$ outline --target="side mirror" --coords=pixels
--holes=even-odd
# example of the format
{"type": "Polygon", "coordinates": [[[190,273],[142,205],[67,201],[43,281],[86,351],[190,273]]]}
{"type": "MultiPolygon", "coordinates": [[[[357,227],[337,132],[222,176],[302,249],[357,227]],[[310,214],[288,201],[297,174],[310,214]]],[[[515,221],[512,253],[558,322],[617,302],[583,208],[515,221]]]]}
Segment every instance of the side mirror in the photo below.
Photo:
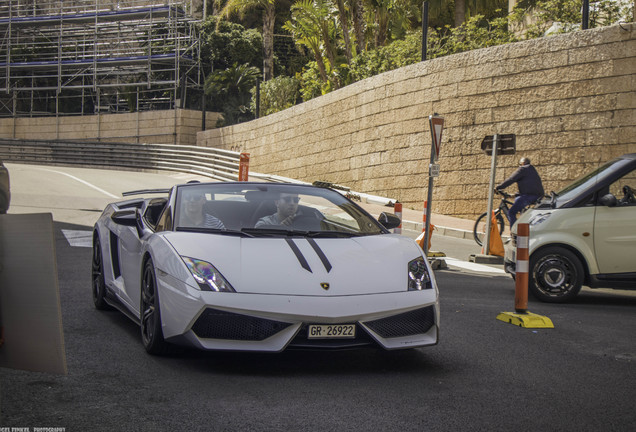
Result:
{"type": "Polygon", "coordinates": [[[389,229],[397,228],[401,223],[401,219],[394,214],[385,212],[383,212],[379,215],[378,219],[378,223],[379,222],[387,229],[391,230],[389,229]]]}
{"type": "Polygon", "coordinates": [[[121,225],[135,227],[137,226],[137,220],[136,209],[128,209],[115,212],[111,215],[111,218],[116,224],[121,225]]]}
{"type": "Polygon", "coordinates": [[[609,207],[615,207],[617,204],[617,200],[616,198],[613,194],[609,193],[601,197],[599,201],[601,205],[609,207]]]}

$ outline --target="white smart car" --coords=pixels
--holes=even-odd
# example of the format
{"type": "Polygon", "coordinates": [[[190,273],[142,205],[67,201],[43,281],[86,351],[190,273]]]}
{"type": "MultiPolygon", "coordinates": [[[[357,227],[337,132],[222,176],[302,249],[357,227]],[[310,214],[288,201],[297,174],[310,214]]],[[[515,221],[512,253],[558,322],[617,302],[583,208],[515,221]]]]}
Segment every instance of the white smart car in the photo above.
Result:
{"type": "Polygon", "coordinates": [[[239,183],[199,183],[179,185],[163,192],[164,197],[132,199],[108,205],[94,227],[92,270],[92,290],[95,307],[99,309],[117,308],[141,326],[141,341],[149,353],[160,354],[171,344],[183,344],[203,349],[278,352],[288,348],[330,349],[375,346],[390,350],[434,345],[438,342],[439,316],[438,292],[434,275],[420,247],[412,239],[387,231],[400,223],[396,216],[383,212],[377,221],[348,198],[331,189],[302,185],[243,182],[239,183]]]}
{"type": "Polygon", "coordinates": [[[565,302],[575,298],[583,285],[594,288],[636,289],[636,152],[612,160],[577,180],[562,190],[543,200],[539,204],[522,215],[512,229],[513,241],[507,245],[505,255],[505,269],[514,276],[516,263],[516,246],[515,237],[519,223],[528,223],[530,228],[529,245],[530,262],[529,271],[529,291],[540,300],[548,302],[565,302]]]}

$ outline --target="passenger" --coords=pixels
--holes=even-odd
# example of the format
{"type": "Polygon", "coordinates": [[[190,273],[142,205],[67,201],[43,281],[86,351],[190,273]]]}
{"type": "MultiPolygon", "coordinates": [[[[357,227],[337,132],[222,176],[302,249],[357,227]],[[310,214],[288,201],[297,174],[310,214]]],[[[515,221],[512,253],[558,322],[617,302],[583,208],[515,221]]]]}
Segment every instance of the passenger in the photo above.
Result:
{"type": "Polygon", "coordinates": [[[204,212],[203,207],[205,200],[204,194],[199,191],[184,191],[182,195],[182,212],[180,218],[180,226],[187,227],[201,227],[215,229],[226,229],[222,221],[214,216],[211,215],[204,212]]]}

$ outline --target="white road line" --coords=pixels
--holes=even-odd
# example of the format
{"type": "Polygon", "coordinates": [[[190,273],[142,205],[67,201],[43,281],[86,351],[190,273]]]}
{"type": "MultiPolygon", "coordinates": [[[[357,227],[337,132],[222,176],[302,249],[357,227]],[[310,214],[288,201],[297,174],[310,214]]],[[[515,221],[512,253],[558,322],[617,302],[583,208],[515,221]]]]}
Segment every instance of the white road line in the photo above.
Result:
{"type": "Polygon", "coordinates": [[[110,193],[86,181],[67,173],[60,171],[42,168],[36,168],[40,170],[51,172],[59,174],[64,175],[91,188],[101,193],[102,193],[111,198],[118,199],[122,197],[110,193]]]}
{"type": "Polygon", "coordinates": [[[455,267],[478,272],[483,273],[506,274],[504,270],[502,269],[480,264],[468,262],[453,258],[447,257],[444,259],[448,266],[455,267]]]}
{"type": "Polygon", "coordinates": [[[68,242],[71,247],[92,247],[92,232],[83,230],[69,230],[61,229],[62,232],[66,238],[68,242]]]}

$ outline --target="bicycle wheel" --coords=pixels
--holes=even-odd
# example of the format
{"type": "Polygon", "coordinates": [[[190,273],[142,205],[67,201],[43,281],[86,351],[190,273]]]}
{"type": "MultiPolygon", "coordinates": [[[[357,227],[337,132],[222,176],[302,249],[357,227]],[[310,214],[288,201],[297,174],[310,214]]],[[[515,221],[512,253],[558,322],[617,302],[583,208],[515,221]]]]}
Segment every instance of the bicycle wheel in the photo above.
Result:
{"type": "MultiPolygon", "coordinates": [[[[478,245],[482,246],[485,235],[486,225],[487,221],[486,217],[487,213],[485,212],[479,216],[476,221],[473,229],[473,233],[474,239],[478,245]]],[[[501,212],[496,214],[496,219],[499,226],[499,230],[500,236],[503,232],[505,227],[505,223],[501,212]]]]}

